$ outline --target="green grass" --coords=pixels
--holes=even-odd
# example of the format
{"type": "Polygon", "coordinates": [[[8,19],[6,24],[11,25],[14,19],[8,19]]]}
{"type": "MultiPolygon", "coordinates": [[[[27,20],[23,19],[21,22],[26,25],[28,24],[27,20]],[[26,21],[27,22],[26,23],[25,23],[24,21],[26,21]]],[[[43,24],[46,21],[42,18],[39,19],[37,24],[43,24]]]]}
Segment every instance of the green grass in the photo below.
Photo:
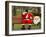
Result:
{"type": "MultiPolygon", "coordinates": [[[[13,30],[21,30],[22,26],[22,24],[13,24],[15,25],[11,27],[13,27],[13,30]]],[[[40,29],[41,28],[40,24],[37,25],[33,24],[31,25],[31,29],[40,29]]],[[[26,26],[26,25],[25,24],[25,26],[26,26]]],[[[28,26],[28,25],[27,24],[27,26],[28,26]]]]}

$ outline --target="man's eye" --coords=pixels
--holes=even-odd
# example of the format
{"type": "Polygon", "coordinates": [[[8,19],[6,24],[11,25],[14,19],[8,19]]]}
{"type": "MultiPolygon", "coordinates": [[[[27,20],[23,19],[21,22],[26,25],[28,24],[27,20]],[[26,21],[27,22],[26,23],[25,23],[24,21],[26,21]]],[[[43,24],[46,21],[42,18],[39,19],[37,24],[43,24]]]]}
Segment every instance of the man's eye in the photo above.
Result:
{"type": "Polygon", "coordinates": [[[35,18],[35,20],[38,20],[38,18],[35,18]]]}

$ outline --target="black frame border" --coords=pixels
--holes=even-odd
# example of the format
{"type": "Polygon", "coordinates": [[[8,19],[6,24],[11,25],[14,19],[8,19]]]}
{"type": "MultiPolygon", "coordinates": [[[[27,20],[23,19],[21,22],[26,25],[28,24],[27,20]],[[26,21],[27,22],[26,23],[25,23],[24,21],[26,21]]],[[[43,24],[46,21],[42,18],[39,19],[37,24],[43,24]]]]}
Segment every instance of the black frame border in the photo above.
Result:
{"type": "Polygon", "coordinates": [[[45,3],[41,3],[33,2],[26,2],[14,1],[5,1],[5,36],[14,36],[23,35],[27,35],[38,34],[45,34],[45,3]],[[40,33],[33,33],[21,34],[13,34],[9,35],[9,3],[22,3],[33,4],[40,4],[44,5],[44,32],[40,33]]]}

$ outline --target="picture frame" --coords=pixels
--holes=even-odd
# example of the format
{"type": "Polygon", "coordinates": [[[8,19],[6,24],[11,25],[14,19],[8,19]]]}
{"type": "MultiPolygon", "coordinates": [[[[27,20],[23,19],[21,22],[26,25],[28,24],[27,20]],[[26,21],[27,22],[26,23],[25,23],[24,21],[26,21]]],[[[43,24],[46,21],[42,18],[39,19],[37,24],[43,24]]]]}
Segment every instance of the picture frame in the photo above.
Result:
{"type": "MultiPolygon", "coordinates": [[[[19,2],[19,1],[5,1],[5,34],[6,36],[16,36],[17,35],[18,36],[19,35],[45,34],[45,3],[37,3],[37,2],[19,2]],[[17,10],[21,12],[21,9],[22,11],[25,11],[25,9],[29,9],[28,11],[31,11],[32,12],[33,8],[35,10],[36,9],[36,12],[34,13],[36,16],[40,16],[40,23],[41,25],[40,25],[41,27],[39,29],[37,28],[35,29],[32,28],[32,29],[29,30],[26,30],[26,29],[25,30],[19,30],[19,29],[17,30],[17,29],[14,29],[14,26],[15,26],[15,28],[16,28],[16,26],[17,24],[21,24],[17,22],[17,19],[16,20],[15,22],[16,25],[12,25],[13,23],[12,21],[15,20],[13,19],[14,17],[11,17],[14,16],[14,15],[17,16],[18,14],[17,14],[17,10]],[[35,13],[37,13],[37,9],[39,9],[40,15],[38,14],[37,15],[35,13]],[[30,10],[30,7],[31,7],[31,10],[30,10]],[[14,11],[15,13],[12,13],[14,11]],[[14,9],[13,11],[12,9],[14,9]],[[16,22],[18,23],[16,24],[16,22]],[[16,9],[18,9],[16,10],[16,9]],[[16,10],[16,12],[15,11],[16,10]],[[16,13],[16,15],[15,14],[16,13]],[[13,26],[13,28],[12,27],[13,26]],[[20,9],[20,10],[19,9],[20,9]],[[23,10],[22,9],[23,9],[23,10]],[[13,29],[13,30],[12,30],[13,29]]],[[[35,24],[35,22],[33,24],[35,24]]],[[[35,25],[34,28],[35,28],[35,25]]],[[[21,15],[21,14],[20,14],[21,15]]],[[[17,18],[17,17],[16,18],[17,18]]],[[[21,23],[22,24],[22,23],[21,23]]],[[[19,27],[19,26],[18,26],[19,27]]],[[[33,26],[32,26],[33,27],[33,26]]]]}

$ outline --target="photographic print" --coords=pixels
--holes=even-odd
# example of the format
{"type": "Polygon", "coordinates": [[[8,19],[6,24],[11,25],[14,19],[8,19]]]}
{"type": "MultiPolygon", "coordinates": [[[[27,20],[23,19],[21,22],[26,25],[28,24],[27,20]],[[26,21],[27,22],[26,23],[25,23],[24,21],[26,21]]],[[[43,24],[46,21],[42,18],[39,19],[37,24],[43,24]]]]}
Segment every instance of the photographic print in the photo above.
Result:
{"type": "Polygon", "coordinates": [[[5,12],[6,16],[5,14],[6,18],[6,30],[5,28],[6,32],[6,35],[20,35],[33,34],[38,34],[42,33],[40,34],[45,33],[45,27],[44,29],[45,25],[44,22],[45,24],[45,15],[44,17],[45,13],[44,15],[45,11],[44,13],[45,7],[44,9],[45,4],[43,3],[36,3],[26,2],[22,2],[10,1],[6,1],[5,5],[6,4],[5,8],[6,6],[6,14],[5,12]]]}
{"type": "Polygon", "coordinates": [[[12,30],[24,30],[28,29],[26,30],[35,29],[40,29],[41,27],[41,22],[40,24],[41,19],[40,21],[41,17],[41,8],[39,7],[33,7],[29,6],[31,7],[25,6],[12,6],[12,30]]]}

